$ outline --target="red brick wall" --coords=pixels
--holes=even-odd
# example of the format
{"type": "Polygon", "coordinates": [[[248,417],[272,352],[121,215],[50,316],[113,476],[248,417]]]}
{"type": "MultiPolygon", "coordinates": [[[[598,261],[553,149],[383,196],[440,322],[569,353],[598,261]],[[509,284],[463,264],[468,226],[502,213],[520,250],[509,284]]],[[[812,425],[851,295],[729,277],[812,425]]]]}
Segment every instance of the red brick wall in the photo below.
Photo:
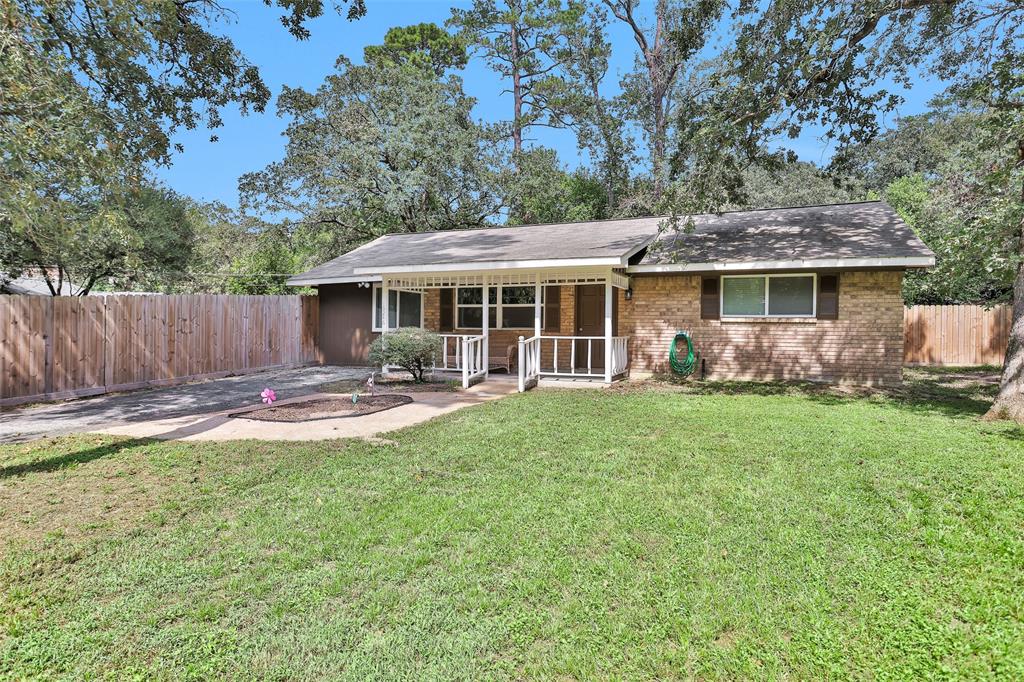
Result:
{"type": "Polygon", "coordinates": [[[669,346],[677,329],[692,330],[697,351],[706,359],[709,379],[797,379],[864,384],[888,384],[900,382],[903,353],[903,303],[901,291],[902,273],[898,271],[842,272],[840,276],[839,320],[767,320],[724,321],[700,319],[700,276],[683,275],[632,276],[633,299],[627,302],[619,291],[619,333],[630,336],[631,373],[666,372],[669,346]]]}

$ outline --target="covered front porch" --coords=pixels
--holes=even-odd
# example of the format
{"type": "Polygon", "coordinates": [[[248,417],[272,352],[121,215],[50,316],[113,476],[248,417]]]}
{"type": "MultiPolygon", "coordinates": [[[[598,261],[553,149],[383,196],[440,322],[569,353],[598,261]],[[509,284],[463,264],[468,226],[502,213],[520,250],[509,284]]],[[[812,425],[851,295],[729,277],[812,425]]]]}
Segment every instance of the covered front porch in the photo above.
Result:
{"type": "MultiPolygon", "coordinates": [[[[423,327],[439,333],[442,340],[434,370],[459,378],[464,388],[488,378],[492,372],[502,371],[515,378],[520,392],[536,386],[542,378],[595,381],[609,384],[626,373],[629,365],[629,337],[616,335],[619,294],[629,289],[629,278],[618,268],[575,267],[571,268],[520,268],[504,270],[463,270],[416,272],[380,272],[381,281],[375,301],[388,301],[388,314],[379,314],[382,335],[401,325],[402,293],[419,295],[423,327]]],[[[406,296],[406,306],[415,304],[406,296]]]]}

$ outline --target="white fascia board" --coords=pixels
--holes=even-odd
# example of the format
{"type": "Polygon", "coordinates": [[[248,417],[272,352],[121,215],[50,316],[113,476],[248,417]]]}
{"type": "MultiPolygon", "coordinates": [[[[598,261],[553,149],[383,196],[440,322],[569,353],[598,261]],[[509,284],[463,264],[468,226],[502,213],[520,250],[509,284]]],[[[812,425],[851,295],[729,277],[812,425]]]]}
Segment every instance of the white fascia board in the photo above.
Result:
{"type": "Polygon", "coordinates": [[[515,269],[526,269],[572,267],[586,267],[601,266],[622,267],[629,259],[625,257],[603,257],[601,258],[581,258],[549,260],[498,261],[413,265],[405,265],[378,267],[355,268],[353,272],[357,275],[366,274],[401,274],[447,272],[477,271],[515,269]]]}
{"type": "Polygon", "coordinates": [[[289,286],[315,286],[325,284],[348,283],[373,282],[379,282],[383,279],[378,275],[362,275],[360,276],[345,276],[335,277],[329,276],[308,278],[301,276],[297,276],[289,279],[285,282],[289,286]]]}
{"type": "Polygon", "coordinates": [[[914,256],[908,257],[857,258],[812,259],[804,260],[775,260],[736,262],[645,264],[631,266],[626,269],[628,274],[688,272],[718,272],[760,270],[802,270],[864,268],[923,268],[935,266],[934,256],[914,256]]]}

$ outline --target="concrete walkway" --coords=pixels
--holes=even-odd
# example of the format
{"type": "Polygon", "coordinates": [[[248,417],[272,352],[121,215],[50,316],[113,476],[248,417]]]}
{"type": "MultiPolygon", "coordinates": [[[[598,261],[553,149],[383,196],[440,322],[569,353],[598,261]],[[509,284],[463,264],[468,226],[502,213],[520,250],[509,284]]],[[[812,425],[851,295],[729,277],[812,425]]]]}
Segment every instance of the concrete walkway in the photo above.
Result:
{"type": "Polygon", "coordinates": [[[369,372],[369,368],[324,366],[263,372],[196,383],[93,397],[0,412],[0,442],[21,442],[43,437],[93,431],[197,415],[203,415],[223,410],[237,411],[241,408],[260,405],[259,394],[264,387],[272,387],[282,399],[318,393],[324,383],[342,380],[365,379],[369,372]]]}
{"type": "MultiPolygon", "coordinates": [[[[95,430],[100,433],[141,438],[174,439],[193,441],[225,441],[249,439],[299,441],[357,437],[372,438],[391,431],[421,423],[440,415],[509,395],[517,391],[517,383],[510,381],[489,381],[459,392],[408,392],[414,402],[379,412],[361,416],[311,420],[303,422],[271,422],[229,417],[228,415],[260,408],[256,405],[245,410],[234,408],[198,415],[140,422],[95,430]]],[[[322,397],[327,394],[312,394],[278,401],[275,406],[322,397]]]]}

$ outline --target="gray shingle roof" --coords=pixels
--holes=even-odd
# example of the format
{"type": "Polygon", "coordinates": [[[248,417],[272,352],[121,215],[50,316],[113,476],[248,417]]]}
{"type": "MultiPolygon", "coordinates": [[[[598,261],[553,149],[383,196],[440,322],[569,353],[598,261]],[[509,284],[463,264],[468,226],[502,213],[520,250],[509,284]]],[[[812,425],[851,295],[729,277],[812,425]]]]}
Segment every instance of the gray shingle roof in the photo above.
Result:
{"type": "Polygon", "coordinates": [[[930,257],[934,255],[890,206],[880,201],[845,204],[758,210],[696,216],[694,232],[666,233],[651,246],[640,264],[645,265],[679,262],[703,264],[835,259],[861,259],[930,257]]]}
{"type": "Polygon", "coordinates": [[[493,263],[497,261],[524,261],[605,259],[618,262],[642,247],[657,235],[660,217],[571,223],[386,235],[292,279],[291,283],[358,276],[354,269],[409,266],[493,263]]]}
{"type": "Polygon", "coordinates": [[[744,211],[696,216],[693,233],[658,232],[664,218],[656,217],[574,223],[387,235],[289,280],[292,285],[374,278],[364,272],[379,268],[466,264],[468,269],[500,261],[554,261],[598,259],[625,264],[625,259],[653,240],[637,269],[674,263],[739,265],[767,261],[809,261],[829,259],[886,259],[931,258],[933,254],[887,203],[876,201],[833,205],[744,211]]]}

